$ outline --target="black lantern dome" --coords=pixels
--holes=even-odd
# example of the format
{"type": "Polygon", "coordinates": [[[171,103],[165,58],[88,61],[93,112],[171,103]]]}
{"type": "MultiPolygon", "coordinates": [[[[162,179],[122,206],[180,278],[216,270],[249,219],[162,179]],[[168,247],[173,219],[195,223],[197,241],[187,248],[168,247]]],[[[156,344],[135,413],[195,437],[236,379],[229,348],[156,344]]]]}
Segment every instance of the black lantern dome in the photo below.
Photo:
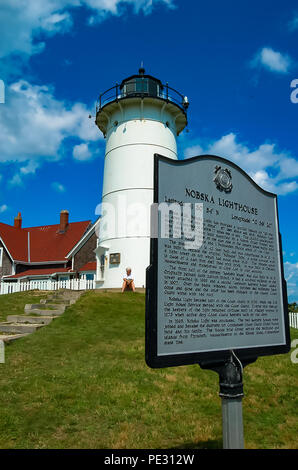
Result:
{"type": "Polygon", "coordinates": [[[104,117],[102,114],[108,113],[110,108],[124,100],[130,99],[155,100],[161,100],[167,103],[170,107],[179,108],[180,115],[182,111],[183,116],[180,128],[180,132],[184,128],[187,123],[187,111],[189,104],[187,97],[183,95],[173,88],[168,85],[168,83],[164,84],[158,79],[150,75],[146,74],[145,69],[141,66],[139,73],[128,77],[123,80],[120,85],[118,83],[104,92],[99,97],[96,112],[96,123],[105,135],[106,126],[104,117]]]}

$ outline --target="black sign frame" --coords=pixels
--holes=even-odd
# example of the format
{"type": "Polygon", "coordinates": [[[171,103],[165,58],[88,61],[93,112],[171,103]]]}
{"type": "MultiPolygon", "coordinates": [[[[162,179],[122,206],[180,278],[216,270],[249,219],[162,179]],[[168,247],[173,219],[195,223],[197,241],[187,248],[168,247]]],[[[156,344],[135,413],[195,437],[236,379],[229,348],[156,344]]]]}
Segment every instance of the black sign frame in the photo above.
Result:
{"type": "MultiPolygon", "coordinates": [[[[158,267],[158,238],[151,238],[150,245],[150,264],[146,271],[146,307],[145,330],[145,359],[148,366],[152,368],[160,368],[194,364],[199,363],[203,368],[208,368],[208,364],[221,364],[226,362],[230,356],[230,351],[221,349],[217,351],[163,355],[157,355],[157,335],[158,331],[157,318],[158,267]]],[[[190,158],[186,160],[174,160],[158,154],[154,154],[154,203],[158,203],[159,180],[158,175],[159,162],[162,161],[170,162],[178,166],[190,162],[203,160],[207,157],[221,162],[221,163],[230,165],[240,172],[260,191],[276,199],[278,239],[279,244],[282,288],[283,315],[286,341],[285,344],[279,345],[234,349],[234,352],[244,365],[255,361],[258,356],[282,354],[289,352],[291,346],[288,309],[287,287],[284,275],[284,271],[282,255],[282,242],[279,227],[279,223],[277,199],[277,195],[264,190],[253,181],[248,174],[237,165],[227,159],[213,155],[203,155],[190,158]]]]}

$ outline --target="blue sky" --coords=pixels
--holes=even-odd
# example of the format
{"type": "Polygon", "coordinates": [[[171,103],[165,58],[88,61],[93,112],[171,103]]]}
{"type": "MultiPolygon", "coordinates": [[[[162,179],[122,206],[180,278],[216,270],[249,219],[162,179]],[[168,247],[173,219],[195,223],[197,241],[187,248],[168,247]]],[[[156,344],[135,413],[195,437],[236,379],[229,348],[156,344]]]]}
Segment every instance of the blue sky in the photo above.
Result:
{"type": "Polygon", "coordinates": [[[161,79],[188,96],[190,102],[188,131],[181,134],[178,139],[179,157],[183,158],[209,152],[231,159],[245,170],[265,189],[276,192],[279,196],[280,227],[283,239],[284,260],[290,300],[298,300],[297,204],[298,200],[298,141],[297,136],[298,102],[292,82],[298,78],[298,3],[288,0],[239,2],[235,0],[205,2],[188,0],[0,0],[0,77],[5,83],[6,100],[0,107],[0,220],[12,224],[14,216],[21,210],[25,226],[57,223],[61,209],[68,209],[72,221],[95,219],[95,208],[101,198],[104,149],[105,141],[88,115],[94,115],[96,99],[101,92],[137,71],[142,60],[147,72],[161,79]]]}

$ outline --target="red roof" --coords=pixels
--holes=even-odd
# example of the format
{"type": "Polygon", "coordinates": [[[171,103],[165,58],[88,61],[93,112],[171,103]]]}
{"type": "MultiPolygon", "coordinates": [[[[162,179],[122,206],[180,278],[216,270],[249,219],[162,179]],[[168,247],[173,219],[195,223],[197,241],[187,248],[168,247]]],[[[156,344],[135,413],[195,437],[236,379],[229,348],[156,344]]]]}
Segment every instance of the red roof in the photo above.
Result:
{"type": "Polygon", "coordinates": [[[4,279],[16,279],[25,277],[40,276],[44,276],[42,275],[48,276],[57,273],[75,273],[69,268],[43,268],[41,269],[30,269],[18,274],[10,276],[5,276],[4,279]]]}
{"type": "Polygon", "coordinates": [[[16,228],[0,222],[0,236],[13,259],[17,261],[32,262],[65,261],[65,257],[84,235],[90,224],[90,221],[77,222],[69,223],[65,232],[59,233],[60,224],[37,227],[23,228],[16,228]],[[28,251],[28,246],[30,247],[28,251]]]}
{"type": "Polygon", "coordinates": [[[82,268],[80,268],[79,272],[88,271],[96,271],[96,261],[94,262],[89,262],[85,264],[82,268]]]}
{"type": "Polygon", "coordinates": [[[0,222],[0,235],[4,243],[13,259],[17,260],[26,261],[28,260],[28,247],[26,243],[28,236],[26,231],[22,229],[17,229],[14,227],[0,222]]]}

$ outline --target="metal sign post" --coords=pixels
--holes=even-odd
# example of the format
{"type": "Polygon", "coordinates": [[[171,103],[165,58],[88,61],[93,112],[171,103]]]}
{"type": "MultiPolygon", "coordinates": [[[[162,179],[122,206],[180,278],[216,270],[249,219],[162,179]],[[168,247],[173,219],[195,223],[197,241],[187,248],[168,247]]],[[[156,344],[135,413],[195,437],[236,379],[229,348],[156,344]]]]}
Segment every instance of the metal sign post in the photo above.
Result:
{"type": "Polygon", "coordinates": [[[244,433],[243,428],[242,405],[243,390],[242,377],[242,372],[234,361],[231,354],[231,362],[226,363],[223,367],[220,374],[220,394],[222,401],[222,423],[223,445],[223,449],[244,449],[244,433]]]}
{"type": "MultiPolygon", "coordinates": [[[[244,449],[244,433],[243,424],[242,403],[242,399],[244,395],[243,390],[243,367],[248,364],[247,362],[243,365],[233,351],[231,351],[229,360],[222,364],[216,364],[200,363],[201,369],[211,369],[219,374],[219,385],[220,389],[219,396],[221,397],[222,405],[222,425],[223,447],[225,449],[244,449]]],[[[254,358],[248,362],[254,362],[254,358]]]]}
{"type": "Polygon", "coordinates": [[[223,449],[244,449],[244,435],[243,428],[242,405],[242,398],[222,398],[222,423],[223,445],[223,449]]]}
{"type": "Polygon", "coordinates": [[[290,340],[286,285],[284,277],[281,240],[278,221],[277,196],[262,189],[237,165],[221,157],[206,155],[181,161],[177,161],[155,154],[154,186],[155,222],[151,244],[150,265],[147,270],[146,289],[146,361],[149,367],[157,368],[193,364],[199,364],[202,369],[210,369],[218,373],[222,406],[223,448],[244,448],[242,411],[243,383],[243,368],[259,356],[287,353],[290,349],[290,340]]]}
{"type": "Polygon", "coordinates": [[[0,340],[0,363],[5,363],[5,344],[3,340],[0,340]]]}

